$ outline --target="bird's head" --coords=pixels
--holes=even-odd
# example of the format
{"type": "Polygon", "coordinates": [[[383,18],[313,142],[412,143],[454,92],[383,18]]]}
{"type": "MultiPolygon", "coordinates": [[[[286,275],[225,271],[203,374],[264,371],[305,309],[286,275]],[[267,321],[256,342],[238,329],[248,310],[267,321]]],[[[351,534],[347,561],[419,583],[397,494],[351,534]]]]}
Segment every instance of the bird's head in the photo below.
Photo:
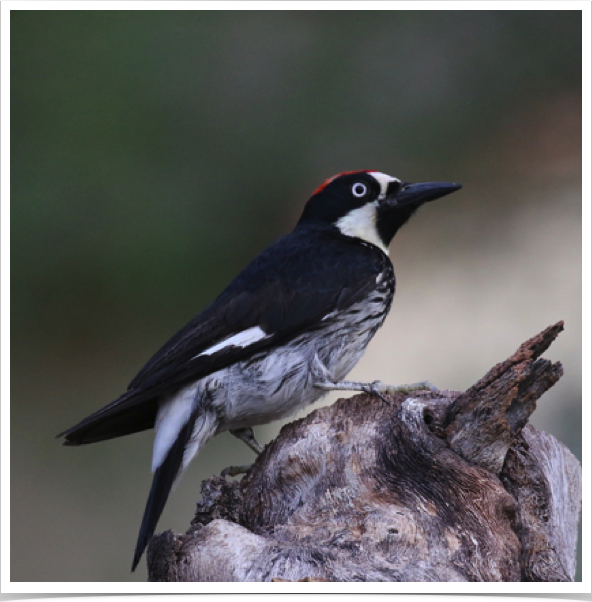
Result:
{"type": "Polygon", "coordinates": [[[439,198],[458,190],[462,186],[456,183],[436,182],[410,184],[380,172],[372,171],[344,172],[329,179],[314,192],[306,205],[299,224],[321,224],[336,228],[341,234],[368,242],[378,247],[388,254],[388,246],[396,233],[422,204],[439,198]]]}

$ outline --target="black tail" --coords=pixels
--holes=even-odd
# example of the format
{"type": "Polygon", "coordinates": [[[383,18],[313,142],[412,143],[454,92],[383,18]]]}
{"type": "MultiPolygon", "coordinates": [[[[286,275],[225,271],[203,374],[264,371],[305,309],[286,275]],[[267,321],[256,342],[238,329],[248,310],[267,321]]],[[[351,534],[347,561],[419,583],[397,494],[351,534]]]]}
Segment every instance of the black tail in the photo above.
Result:
{"type": "Polygon", "coordinates": [[[57,437],[65,437],[64,445],[82,445],[106,440],[142,431],[154,427],[156,417],[158,409],[158,396],[151,392],[139,390],[132,390],[125,393],[113,402],[84,419],[76,425],[61,433],[57,437]]]}
{"type": "Polygon", "coordinates": [[[175,442],[169,451],[164,461],[155,471],[151,488],[145,509],[140,529],[132,566],[132,572],[135,570],[146,547],[153,535],[157,524],[168,498],[173,484],[179,472],[182,462],[185,449],[191,435],[195,421],[195,417],[193,414],[180,432],[175,442]]]}

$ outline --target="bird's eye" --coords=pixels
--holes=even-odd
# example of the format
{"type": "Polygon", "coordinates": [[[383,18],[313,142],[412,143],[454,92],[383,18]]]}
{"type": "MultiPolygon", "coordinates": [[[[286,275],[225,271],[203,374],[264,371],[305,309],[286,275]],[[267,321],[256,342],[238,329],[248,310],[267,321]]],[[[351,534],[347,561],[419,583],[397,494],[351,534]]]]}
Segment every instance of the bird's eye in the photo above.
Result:
{"type": "Polygon", "coordinates": [[[367,191],[368,190],[366,185],[360,182],[356,182],[352,187],[352,192],[355,197],[360,198],[366,195],[367,191]]]}

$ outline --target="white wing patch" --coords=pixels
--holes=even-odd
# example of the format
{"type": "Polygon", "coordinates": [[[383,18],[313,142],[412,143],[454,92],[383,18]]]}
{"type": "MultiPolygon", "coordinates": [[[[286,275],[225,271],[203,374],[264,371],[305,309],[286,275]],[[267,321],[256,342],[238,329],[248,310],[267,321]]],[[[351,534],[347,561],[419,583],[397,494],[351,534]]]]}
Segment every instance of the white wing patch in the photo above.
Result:
{"type": "Polygon", "coordinates": [[[191,359],[206,355],[210,355],[229,347],[241,347],[243,348],[270,336],[262,330],[259,326],[255,326],[227,338],[200,353],[191,359]]]}
{"type": "MultiPolygon", "coordinates": [[[[153,449],[152,472],[154,472],[161,466],[184,426],[190,418],[204,392],[203,383],[198,381],[184,388],[159,406],[155,426],[156,434],[153,449]]],[[[180,475],[187,467],[190,461],[200,448],[216,433],[217,423],[216,414],[211,411],[203,411],[198,414],[192,427],[192,433],[184,451],[182,464],[179,470],[178,480],[180,475]]]]}
{"type": "MultiPolygon", "coordinates": [[[[388,255],[388,249],[384,244],[379,235],[376,226],[377,210],[378,202],[376,201],[365,205],[351,211],[341,218],[335,224],[342,234],[360,239],[375,245],[388,255]]],[[[373,177],[377,172],[372,172],[373,177]]]]}
{"type": "MultiPolygon", "coordinates": [[[[181,430],[189,419],[196,403],[196,399],[199,395],[200,382],[199,381],[182,389],[167,401],[160,405],[157,415],[155,427],[156,433],[153,451],[152,471],[155,471],[162,463],[181,430]]],[[[192,359],[206,355],[210,355],[229,347],[245,347],[270,336],[259,327],[255,326],[231,336],[203,351],[192,359]]],[[[191,444],[186,451],[182,468],[184,469],[199,447],[213,434],[202,421],[198,419],[195,428],[196,432],[192,434],[191,444]]]]}

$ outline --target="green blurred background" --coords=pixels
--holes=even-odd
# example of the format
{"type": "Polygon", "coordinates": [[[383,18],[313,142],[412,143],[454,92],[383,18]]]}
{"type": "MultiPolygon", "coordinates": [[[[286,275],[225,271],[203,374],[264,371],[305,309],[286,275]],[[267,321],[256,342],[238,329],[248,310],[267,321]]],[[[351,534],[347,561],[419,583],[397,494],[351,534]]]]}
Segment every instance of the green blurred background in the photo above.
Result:
{"type": "MultiPolygon", "coordinates": [[[[539,401],[533,423],[557,436],[581,459],[581,15],[579,11],[206,12],[190,11],[11,11],[12,248],[11,579],[15,581],[125,581],[146,579],[144,561],[133,576],[129,571],[137,532],[151,480],[151,432],[78,449],[62,448],[54,435],[118,396],[152,353],[210,301],[254,255],[293,226],[310,192],[328,176],[345,170],[376,169],[410,181],[447,180],[463,182],[464,190],[424,208],[394,240],[391,251],[399,283],[392,313],[351,378],[400,383],[428,379],[442,388],[464,390],[531,336],[562,318],[567,328],[546,355],[565,364],[565,377],[539,401]]],[[[207,445],[169,501],[158,528],[184,531],[190,523],[202,478],[254,457],[246,447],[225,433],[207,445]]],[[[255,429],[264,444],[276,435],[281,424],[255,429]]]]}

